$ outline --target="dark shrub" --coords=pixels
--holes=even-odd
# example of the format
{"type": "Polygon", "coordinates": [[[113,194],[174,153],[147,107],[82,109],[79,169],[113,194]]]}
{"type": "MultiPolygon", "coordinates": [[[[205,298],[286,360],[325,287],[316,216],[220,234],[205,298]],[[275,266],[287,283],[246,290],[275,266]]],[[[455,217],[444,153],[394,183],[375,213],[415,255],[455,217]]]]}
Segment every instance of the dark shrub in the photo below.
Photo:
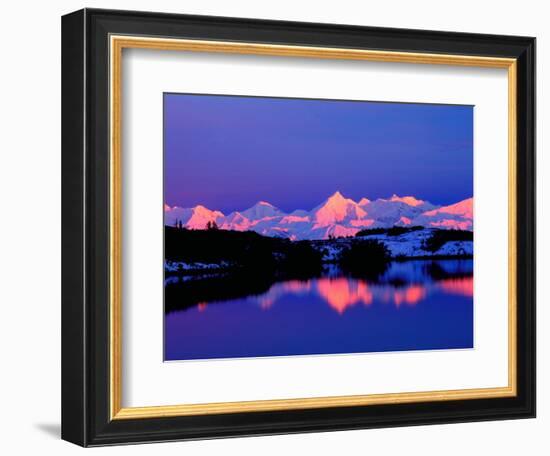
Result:
{"type": "Polygon", "coordinates": [[[323,267],[322,253],[313,247],[309,241],[297,241],[289,244],[286,250],[282,264],[283,270],[294,277],[298,277],[302,276],[307,277],[321,272],[323,267]]]}
{"type": "Polygon", "coordinates": [[[360,237],[364,236],[382,234],[386,234],[388,230],[387,228],[371,228],[369,229],[365,229],[358,231],[355,235],[356,237],[360,237]]]}
{"type": "Polygon", "coordinates": [[[391,258],[390,253],[384,243],[376,240],[368,240],[361,242],[356,242],[341,252],[339,260],[340,267],[346,272],[356,275],[378,275],[385,271],[387,265],[391,258]]]}
{"type": "Polygon", "coordinates": [[[410,226],[406,227],[398,226],[394,226],[389,228],[377,228],[365,229],[360,231],[355,234],[356,237],[361,237],[370,235],[385,234],[389,236],[396,236],[407,233],[425,229],[421,226],[410,226]]]}
{"type": "Polygon", "coordinates": [[[432,234],[425,242],[424,246],[425,250],[432,252],[439,250],[442,246],[451,241],[473,241],[473,232],[464,230],[435,230],[432,234]]]}

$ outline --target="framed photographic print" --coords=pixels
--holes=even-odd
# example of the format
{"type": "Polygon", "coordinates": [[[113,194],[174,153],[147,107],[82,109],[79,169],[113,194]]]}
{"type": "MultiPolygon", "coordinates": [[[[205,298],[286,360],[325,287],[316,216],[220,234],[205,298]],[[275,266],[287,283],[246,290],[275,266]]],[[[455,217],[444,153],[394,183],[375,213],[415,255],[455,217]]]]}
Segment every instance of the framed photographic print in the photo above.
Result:
{"type": "Polygon", "coordinates": [[[62,437],[81,446],[535,417],[535,215],[534,210],[535,38],[86,9],[62,17],[63,192],[62,437]]]}

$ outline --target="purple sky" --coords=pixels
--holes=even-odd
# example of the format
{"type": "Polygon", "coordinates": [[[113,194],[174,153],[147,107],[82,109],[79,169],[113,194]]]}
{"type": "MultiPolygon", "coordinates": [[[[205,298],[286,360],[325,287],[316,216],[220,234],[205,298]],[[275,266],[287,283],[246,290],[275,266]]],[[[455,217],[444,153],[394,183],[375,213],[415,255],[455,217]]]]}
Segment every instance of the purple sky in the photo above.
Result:
{"type": "Polygon", "coordinates": [[[199,204],[225,212],[247,209],[259,200],[265,200],[288,212],[297,209],[312,209],[337,190],[354,199],[388,197],[393,194],[412,195],[436,204],[449,204],[473,196],[473,106],[465,106],[337,101],[254,97],[171,94],[164,94],[164,201],[171,206],[191,207],[199,204]]]}

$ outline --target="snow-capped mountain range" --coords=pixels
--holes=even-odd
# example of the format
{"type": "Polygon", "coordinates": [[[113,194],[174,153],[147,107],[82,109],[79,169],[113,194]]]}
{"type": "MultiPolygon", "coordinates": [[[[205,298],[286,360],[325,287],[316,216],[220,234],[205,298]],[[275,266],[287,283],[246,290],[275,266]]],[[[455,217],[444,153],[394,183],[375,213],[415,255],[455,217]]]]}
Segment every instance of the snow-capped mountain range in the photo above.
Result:
{"type": "Polygon", "coordinates": [[[172,226],[180,223],[185,227],[191,229],[205,229],[209,222],[215,222],[220,229],[243,231],[251,230],[267,236],[285,237],[294,240],[303,240],[326,239],[330,237],[354,236],[358,231],[368,228],[386,228],[394,226],[420,226],[431,228],[473,230],[473,197],[448,206],[438,206],[411,196],[401,197],[393,194],[392,198],[371,200],[364,198],[357,202],[343,196],[338,190],[321,204],[309,211],[297,210],[287,214],[266,201],[260,201],[250,208],[243,211],[236,211],[226,215],[219,211],[209,209],[201,205],[190,208],[172,207],[165,205],[165,225],[172,226]]]}

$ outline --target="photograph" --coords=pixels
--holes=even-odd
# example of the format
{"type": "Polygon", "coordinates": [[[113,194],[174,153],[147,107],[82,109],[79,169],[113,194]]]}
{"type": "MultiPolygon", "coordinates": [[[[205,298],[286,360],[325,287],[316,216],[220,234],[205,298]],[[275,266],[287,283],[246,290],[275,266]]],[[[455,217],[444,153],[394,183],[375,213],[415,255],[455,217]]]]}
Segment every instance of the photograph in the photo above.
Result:
{"type": "Polygon", "coordinates": [[[183,93],[163,93],[164,203],[164,361],[170,361],[464,349],[474,349],[474,105],[461,105],[183,93]]]}

